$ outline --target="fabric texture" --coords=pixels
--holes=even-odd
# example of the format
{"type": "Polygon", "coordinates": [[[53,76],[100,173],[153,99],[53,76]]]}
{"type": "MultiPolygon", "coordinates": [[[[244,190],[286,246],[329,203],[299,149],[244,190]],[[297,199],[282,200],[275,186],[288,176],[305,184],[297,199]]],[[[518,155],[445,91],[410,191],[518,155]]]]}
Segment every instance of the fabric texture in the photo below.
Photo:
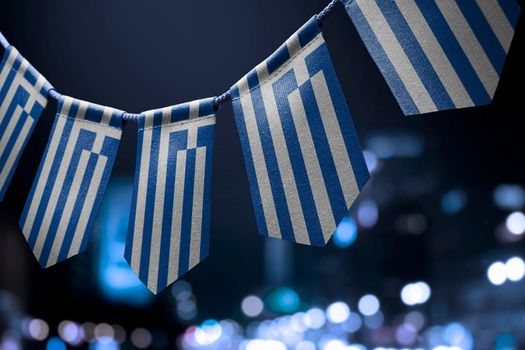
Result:
{"type": "Polygon", "coordinates": [[[36,71],[20,54],[14,47],[10,47],[5,50],[3,59],[0,65],[0,202],[4,199],[5,194],[20,158],[35,126],[47,104],[47,94],[52,87],[41,74],[36,71]]]}
{"type": "Polygon", "coordinates": [[[270,57],[241,79],[231,90],[235,117],[244,155],[259,232],[263,235],[311,245],[324,246],[368,180],[369,175],[346,102],[329,55],[328,49],[316,20],[312,18],[270,57]]]}
{"type": "Polygon", "coordinates": [[[370,53],[390,87],[405,115],[421,114],[435,111],[489,104],[494,96],[515,29],[520,11],[520,7],[515,0],[440,0],[436,1],[392,0],[343,0],[345,7],[370,53]]]}
{"type": "Polygon", "coordinates": [[[121,111],[63,96],[58,103],[58,111],[46,149],[20,220],[20,226],[36,258],[43,267],[48,267],[84,251],[95,221],[111,172],[118,149],[122,131],[121,111]]]}
{"type": "Polygon", "coordinates": [[[208,256],[209,250],[211,190],[211,179],[215,118],[213,99],[205,99],[171,107],[144,112],[139,119],[137,162],[132,207],[125,252],[125,257],[132,269],[154,294],[159,292],[195,266],[208,256]]]}

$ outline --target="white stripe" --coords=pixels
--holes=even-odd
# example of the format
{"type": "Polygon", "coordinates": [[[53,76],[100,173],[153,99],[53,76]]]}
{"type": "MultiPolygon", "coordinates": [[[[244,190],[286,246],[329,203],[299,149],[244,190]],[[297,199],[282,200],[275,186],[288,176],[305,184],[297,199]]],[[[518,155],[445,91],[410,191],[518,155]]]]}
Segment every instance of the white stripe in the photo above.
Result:
{"type": "Polygon", "coordinates": [[[193,203],[192,212],[191,235],[189,258],[189,270],[195,266],[200,262],[201,247],[201,243],[203,212],[204,184],[205,178],[206,156],[206,147],[198,147],[196,150],[194,183],[193,203]]]}
{"type": "Polygon", "coordinates": [[[115,110],[113,108],[109,107],[103,107],[103,113],[102,118],[100,124],[105,125],[109,125],[115,110]]]}
{"type": "MultiPolygon", "coordinates": [[[[329,92],[325,78],[324,73],[320,71],[312,77],[312,84],[317,103],[318,104],[323,124],[327,137],[331,153],[335,164],[336,170],[344,195],[347,209],[351,206],[359,194],[359,189],[349,156],[349,151],[346,147],[335,109],[332,103],[332,99],[329,92]]],[[[325,238],[327,241],[333,232],[325,233],[325,238]]]]}
{"type": "Polygon", "coordinates": [[[421,47],[446,90],[456,107],[466,107],[473,106],[474,104],[460,79],[439,42],[432,31],[427,22],[414,0],[396,0],[397,5],[421,47]]]}
{"type": "Polygon", "coordinates": [[[187,149],[192,149],[197,148],[197,143],[198,129],[197,127],[195,128],[189,128],[187,132],[187,149]]]}
{"type": "Polygon", "coordinates": [[[463,15],[455,0],[437,0],[436,3],[459,43],[484,86],[488,94],[493,98],[499,79],[498,75],[467,21],[463,15]]]}
{"type": "MultiPolygon", "coordinates": [[[[27,139],[33,125],[35,121],[31,118],[27,118],[25,122],[12,149],[10,154],[5,163],[3,171],[0,174],[0,190],[4,186],[7,180],[9,173],[13,167],[17,158],[21,151],[22,147],[27,139]]],[[[0,146],[0,149],[2,149],[2,146],[0,146]]]]}
{"type": "MultiPolygon", "coordinates": [[[[271,136],[280,173],[280,180],[283,186],[289,213],[285,213],[290,217],[296,242],[306,244],[310,243],[308,232],[304,216],[292,167],[291,160],[287,146],[282,124],[275,99],[275,97],[271,83],[260,85],[260,89],[266,111],[271,136]]],[[[262,75],[268,74],[266,68],[262,73],[262,75]]],[[[260,78],[260,81],[264,80],[260,78]]]]}
{"type": "Polygon", "coordinates": [[[190,112],[189,115],[189,119],[193,119],[198,117],[199,115],[199,113],[200,101],[198,100],[190,102],[189,103],[189,108],[190,112]]]}
{"type": "MultiPolygon", "coordinates": [[[[45,158],[41,164],[42,167],[39,180],[38,181],[32,198],[30,198],[30,205],[25,223],[23,223],[23,232],[27,240],[28,239],[33,227],[37,212],[40,205],[44,190],[49,179],[49,175],[51,171],[54,159],[61,141],[67,119],[62,117],[57,117],[55,123],[55,129],[52,137],[48,145],[47,153],[45,158]]],[[[63,104],[61,112],[67,115],[71,106],[71,101],[66,99],[63,104]]]]}
{"type": "Polygon", "coordinates": [[[150,154],[152,146],[152,137],[153,113],[149,113],[145,115],[145,129],[143,132],[143,138],[141,148],[141,158],[137,191],[136,205],[133,237],[131,257],[131,267],[136,274],[139,274],[140,270],[140,266],[143,236],[147,193],[149,180],[150,154]]]}
{"type": "Polygon", "coordinates": [[[477,3],[495,34],[506,53],[508,53],[514,33],[514,29],[512,25],[503,11],[498,1],[496,0],[476,0],[477,3]]]}
{"type": "Polygon", "coordinates": [[[91,152],[86,150],[82,150],[79,162],[73,178],[71,188],[64,206],[64,210],[58,226],[56,234],[49,257],[48,258],[46,266],[50,266],[56,264],[58,261],[60,250],[63,244],[64,238],[76,203],[79,197],[79,193],[82,181],[85,176],[89,176],[92,174],[86,174],[86,170],[91,152]]]}
{"type": "MultiPolygon", "coordinates": [[[[153,221],[151,229],[151,240],[150,253],[147,286],[155,293],[157,292],[160,256],[163,225],[163,221],[165,213],[165,202],[166,180],[167,172],[171,170],[168,167],[168,150],[170,134],[162,127],[160,134],[160,140],[156,150],[151,151],[158,151],[157,176],[155,187],[155,196],[153,221]]],[[[163,118],[165,119],[170,116],[163,113],[163,118]]],[[[145,228],[146,232],[151,228],[145,228]]],[[[147,190],[153,190],[151,187],[147,190]]]]}
{"type": "Polygon", "coordinates": [[[290,106],[295,106],[292,110],[292,115],[296,131],[299,136],[298,138],[306,169],[309,182],[323,233],[333,233],[336,227],[336,225],[331,208],[329,197],[327,191],[327,187],[324,180],[317,153],[308,122],[299,90],[297,89],[288,96],[290,106]]]}
{"type": "Polygon", "coordinates": [[[100,155],[97,160],[96,166],[92,176],[88,191],[82,210],[83,215],[80,216],[73,238],[68,255],[69,258],[79,253],[84,236],[87,234],[86,229],[95,204],[95,200],[99,190],[106,167],[108,161],[107,157],[100,155]]]}
{"type": "MultiPolygon", "coordinates": [[[[271,187],[261,141],[254,110],[250,94],[247,94],[239,99],[244,116],[244,120],[246,125],[247,137],[253,160],[253,164],[260,195],[269,237],[281,238],[281,232],[274,204],[274,200],[271,187]]],[[[246,83],[246,77],[241,80],[241,84],[246,83]]]]}
{"type": "Polygon", "coordinates": [[[420,113],[436,112],[437,108],[427,90],[396,37],[377,4],[375,0],[355,0],[376,36],[379,42],[395,69],[397,73],[418,109],[420,113]]]}
{"type": "Polygon", "coordinates": [[[187,155],[187,150],[182,150],[177,152],[176,159],[176,165],[174,189],[172,220],[169,260],[167,284],[170,284],[178,278],[180,251],[180,245],[182,225],[182,214],[184,197],[185,179],[187,155]]]}

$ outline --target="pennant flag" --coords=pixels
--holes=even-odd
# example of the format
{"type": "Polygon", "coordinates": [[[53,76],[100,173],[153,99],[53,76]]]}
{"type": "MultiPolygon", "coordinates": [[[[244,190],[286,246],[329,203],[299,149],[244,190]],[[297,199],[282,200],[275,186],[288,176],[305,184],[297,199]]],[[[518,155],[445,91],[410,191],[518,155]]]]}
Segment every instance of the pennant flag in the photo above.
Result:
{"type": "Polygon", "coordinates": [[[88,238],[94,224],[101,201],[107,185],[118,149],[122,130],[121,119],[123,112],[107,107],[101,106],[67,97],[61,97],[58,103],[58,113],[42,160],[20,220],[20,226],[36,258],[43,267],[48,267],[73,256],[85,250],[88,238]]]}
{"type": "Polygon", "coordinates": [[[213,107],[213,98],[166,108],[144,112],[139,120],[137,163],[132,209],[125,252],[125,257],[132,269],[153,293],[157,293],[163,289],[207,257],[209,250],[211,175],[215,120],[215,111],[213,107]]]}
{"type": "Polygon", "coordinates": [[[515,0],[449,0],[427,1],[403,0],[343,0],[347,10],[367,48],[381,71],[406,116],[444,110],[489,104],[493,98],[514,33],[520,9],[515,0]]]}
{"type": "Polygon", "coordinates": [[[259,65],[238,82],[231,90],[236,121],[244,154],[259,231],[262,235],[289,240],[304,244],[324,246],[368,180],[369,176],[349,111],[328,52],[327,46],[315,19],[311,19],[267,60],[259,65]]]}
{"type": "Polygon", "coordinates": [[[5,50],[3,59],[0,65],[0,201],[2,201],[23,151],[36,124],[47,104],[47,94],[52,87],[41,74],[36,71],[18,52],[13,46],[5,50]]]}

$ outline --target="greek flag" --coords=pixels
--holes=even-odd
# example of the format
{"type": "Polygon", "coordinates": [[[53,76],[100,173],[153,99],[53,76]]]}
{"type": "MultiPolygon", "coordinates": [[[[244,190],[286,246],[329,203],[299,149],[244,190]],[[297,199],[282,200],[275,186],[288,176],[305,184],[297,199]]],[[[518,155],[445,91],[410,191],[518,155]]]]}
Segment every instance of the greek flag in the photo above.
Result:
{"type": "Polygon", "coordinates": [[[20,221],[21,228],[36,258],[43,267],[48,267],[84,251],[109,179],[118,148],[122,130],[121,119],[123,112],[107,107],[101,106],[67,97],[62,97],[58,104],[58,113],[43,157],[20,221]]]}
{"type": "Polygon", "coordinates": [[[0,65],[0,201],[2,201],[23,151],[38,120],[47,104],[47,94],[52,87],[41,74],[36,71],[18,52],[14,47],[10,47],[5,50],[3,59],[0,65]]]}
{"type": "Polygon", "coordinates": [[[349,111],[328,52],[327,46],[315,19],[311,19],[269,58],[241,79],[231,90],[236,121],[244,154],[259,231],[262,235],[289,240],[304,244],[324,246],[368,180],[369,176],[349,111]]]}
{"type": "Polygon", "coordinates": [[[153,293],[157,293],[163,289],[207,257],[209,249],[211,177],[215,119],[213,99],[207,99],[166,108],[144,112],[139,121],[137,163],[131,215],[125,252],[125,257],[132,269],[153,293]]]}
{"type": "Polygon", "coordinates": [[[404,0],[343,0],[347,11],[353,21],[370,53],[381,71],[406,116],[443,110],[483,105],[490,103],[494,95],[514,33],[520,10],[515,0],[448,0],[426,1],[404,0]]]}

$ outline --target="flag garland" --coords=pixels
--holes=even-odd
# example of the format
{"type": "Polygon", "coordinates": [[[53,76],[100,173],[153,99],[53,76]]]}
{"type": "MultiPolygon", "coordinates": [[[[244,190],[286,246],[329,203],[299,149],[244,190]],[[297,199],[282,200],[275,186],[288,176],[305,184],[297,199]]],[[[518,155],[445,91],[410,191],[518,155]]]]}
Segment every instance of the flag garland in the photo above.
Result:
{"type": "Polygon", "coordinates": [[[58,103],[58,111],[48,144],[20,220],[20,226],[36,258],[43,267],[48,267],[84,251],[109,179],[118,148],[122,130],[122,111],[63,96],[58,103]]]}
{"type": "Polygon", "coordinates": [[[247,170],[255,213],[260,234],[304,244],[324,246],[369,179],[369,175],[349,111],[318,22],[341,1],[406,115],[488,104],[494,95],[512,39],[520,10],[514,0],[441,0],[434,2],[407,0],[333,0],[320,14],[310,20],[271,56],[255,68],[223,95],[135,115],[61,95],[0,35],[0,43],[6,50],[0,66],[0,197],[1,201],[26,144],[50,96],[58,101],[58,110],[51,135],[19,223],[33,253],[43,267],[48,267],[84,251],[115,161],[124,121],[135,120],[139,124],[137,161],[132,206],[124,257],[133,270],[152,292],[157,293],[202,261],[209,253],[210,229],[211,175],[216,108],[231,97],[247,170]]]}
{"type": "Polygon", "coordinates": [[[47,94],[52,87],[41,74],[36,71],[13,46],[5,50],[3,59],[0,65],[0,201],[2,201],[18,163],[18,162],[36,124],[47,104],[47,94]]]}
{"type": "Polygon", "coordinates": [[[232,89],[233,106],[246,164],[259,231],[262,235],[289,240],[304,244],[324,246],[368,180],[369,176],[345,99],[331,62],[327,47],[316,20],[312,18],[269,58],[241,79],[232,89]]]}
{"type": "Polygon", "coordinates": [[[125,252],[125,257],[132,269],[148,288],[155,293],[163,289],[196,265],[208,255],[209,249],[211,190],[211,174],[215,118],[213,99],[208,99],[142,113],[138,121],[139,125],[136,172],[131,214],[125,252]]]}
{"type": "Polygon", "coordinates": [[[342,0],[360,35],[391,89],[403,111],[407,115],[420,114],[449,109],[484,105],[490,103],[496,90],[503,67],[514,33],[520,9],[515,0],[449,0],[427,1],[403,0],[342,0]]]}

